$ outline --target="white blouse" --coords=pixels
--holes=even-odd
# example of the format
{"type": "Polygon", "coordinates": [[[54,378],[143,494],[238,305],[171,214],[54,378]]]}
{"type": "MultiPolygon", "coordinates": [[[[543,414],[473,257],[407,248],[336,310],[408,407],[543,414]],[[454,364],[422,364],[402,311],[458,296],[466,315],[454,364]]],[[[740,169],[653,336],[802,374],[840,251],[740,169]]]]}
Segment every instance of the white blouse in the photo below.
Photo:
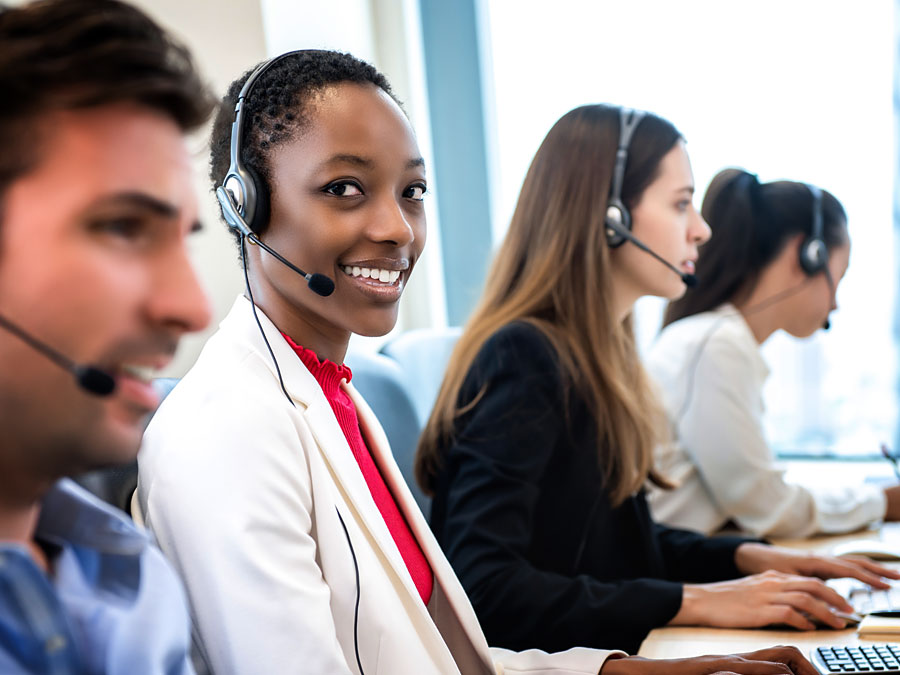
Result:
{"type": "Polygon", "coordinates": [[[731,521],[741,529],[758,536],[805,537],[817,533],[848,532],[885,517],[886,497],[879,487],[864,484],[828,490],[813,490],[786,482],[763,433],[763,387],[769,371],[749,326],[733,305],[725,304],[717,309],[677,321],[665,328],[649,351],[646,363],[649,373],[658,383],[675,442],[656,449],[656,467],[678,487],[669,491],[653,489],[648,497],[655,519],[670,525],[712,533],[731,521]]]}

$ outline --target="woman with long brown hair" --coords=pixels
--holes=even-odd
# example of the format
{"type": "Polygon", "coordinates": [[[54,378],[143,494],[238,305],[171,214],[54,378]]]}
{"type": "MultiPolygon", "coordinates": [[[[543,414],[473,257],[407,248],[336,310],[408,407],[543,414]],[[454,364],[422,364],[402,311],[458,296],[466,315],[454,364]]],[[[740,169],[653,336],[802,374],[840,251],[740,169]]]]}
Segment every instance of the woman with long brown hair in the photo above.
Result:
{"type": "Polygon", "coordinates": [[[846,625],[837,613],[851,608],[817,577],[853,576],[883,587],[880,566],[791,553],[742,537],[715,538],[658,525],[651,519],[642,489],[646,482],[666,485],[652,468],[652,451],[665,425],[657,400],[637,355],[632,326],[632,304],[643,295],[676,298],[692,283],[698,245],[710,237],[709,229],[692,204],[693,179],[684,141],[673,125],[657,116],[606,105],[588,105],[565,114],[548,133],[527,174],[509,230],[492,267],[486,293],[459,340],[417,455],[417,478],[433,496],[431,526],[468,593],[490,642],[511,648],[616,645],[633,652],[652,628],[664,625],[760,626],[777,623],[811,630],[815,621],[835,628],[846,625]]]}

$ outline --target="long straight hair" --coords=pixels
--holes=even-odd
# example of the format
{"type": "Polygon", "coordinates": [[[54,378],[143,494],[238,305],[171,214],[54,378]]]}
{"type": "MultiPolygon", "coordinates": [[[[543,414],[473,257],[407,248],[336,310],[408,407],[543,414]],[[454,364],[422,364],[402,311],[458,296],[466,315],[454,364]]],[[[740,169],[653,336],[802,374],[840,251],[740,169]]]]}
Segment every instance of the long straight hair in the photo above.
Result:
{"type": "MultiPolygon", "coordinates": [[[[649,479],[662,483],[652,470],[652,451],[661,431],[660,407],[638,357],[630,315],[623,323],[614,316],[609,249],[605,241],[604,220],[619,137],[619,107],[598,104],[576,108],[562,117],[549,132],[537,152],[527,173],[509,229],[492,265],[486,289],[453,352],[432,414],[420,439],[416,459],[416,477],[425,492],[433,494],[445,447],[452,443],[455,420],[479,401],[460,401],[460,389],[479,351],[490,336],[509,322],[526,321],[542,332],[556,351],[563,374],[593,414],[596,423],[598,460],[614,504],[619,504],[649,479]]],[[[648,114],[637,128],[630,146],[622,193],[624,204],[636,207],[645,188],[656,178],[661,160],[682,136],[668,121],[648,114]]]]}
{"type": "MultiPolygon", "coordinates": [[[[811,234],[813,218],[814,197],[805,183],[790,181],[777,181],[761,184],[755,175],[741,169],[730,168],[721,171],[712,179],[703,199],[701,210],[714,235],[700,247],[696,273],[703,283],[687,291],[682,297],[668,304],[664,314],[663,327],[682,318],[712,310],[727,302],[739,304],[751,295],[764,269],[777,258],[792,237],[811,234]]],[[[840,201],[823,189],[821,205],[824,241],[829,251],[847,241],[846,215],[840,201]]]]}

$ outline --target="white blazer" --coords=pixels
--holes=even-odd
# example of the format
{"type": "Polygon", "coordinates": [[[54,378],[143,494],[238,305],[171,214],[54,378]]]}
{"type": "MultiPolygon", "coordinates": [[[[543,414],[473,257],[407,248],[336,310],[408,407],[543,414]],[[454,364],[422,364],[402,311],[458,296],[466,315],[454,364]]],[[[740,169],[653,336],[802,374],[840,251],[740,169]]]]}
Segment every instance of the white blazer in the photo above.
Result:
{"type": "Polygon", "coordinates": [[[293,407],[281,391],[272,362],[253,318],[249,301],[240,296],[192,368],[166,400],[149,425],[139,460],[138,514],[152,530],[184,579],[192,606],[197,647],[216,674],[360,673],[357,657],[366,675],[386,674],[461,673],[597,674],[610,652],[578,648],[554,655],[536,650],[520,653],[489,649],[469,601],[404,482],[379,422],[352,386],[344,385],[356,405],[363,435],[386,482],[424,552],[435,577],[433,597],[425,608],[321,388],[263,312],[258,314],[282,372],[293,407]],[[358,629],[354,624],[358,597],[358,629]]]}

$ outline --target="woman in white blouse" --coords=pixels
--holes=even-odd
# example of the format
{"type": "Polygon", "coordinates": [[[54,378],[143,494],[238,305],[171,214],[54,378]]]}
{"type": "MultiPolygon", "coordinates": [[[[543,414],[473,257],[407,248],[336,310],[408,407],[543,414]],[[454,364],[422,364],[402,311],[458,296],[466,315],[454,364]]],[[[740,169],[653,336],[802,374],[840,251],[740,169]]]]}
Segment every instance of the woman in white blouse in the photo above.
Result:
{"type": "Polygon", "coordinates": [[[696,274],[703,282],[667,307],[663,331],[648,354],[648,369],[660,386],[675,440],[657,451],[658,470],[677,485],[673,491],[653,491],[650,504],[657,520],[710,533],[730,523],[759,536],[796,537],[850,531],[879,519],[900,519],[900,487],[880,488],[868,484],[818,491],[785,482],[764,435],[762,389],[769,371],[758,349],[778,329],[797,337],[807,337],[827,324],[829,313],[836,308],[835,291],[848,267],[850,248],[845,212],[836,197],[801,182],[782,181],[760,184],[756,176],[738,169],[726,169],[712,179],[701,209],[714,234],[701,249],[696,274]]]}

